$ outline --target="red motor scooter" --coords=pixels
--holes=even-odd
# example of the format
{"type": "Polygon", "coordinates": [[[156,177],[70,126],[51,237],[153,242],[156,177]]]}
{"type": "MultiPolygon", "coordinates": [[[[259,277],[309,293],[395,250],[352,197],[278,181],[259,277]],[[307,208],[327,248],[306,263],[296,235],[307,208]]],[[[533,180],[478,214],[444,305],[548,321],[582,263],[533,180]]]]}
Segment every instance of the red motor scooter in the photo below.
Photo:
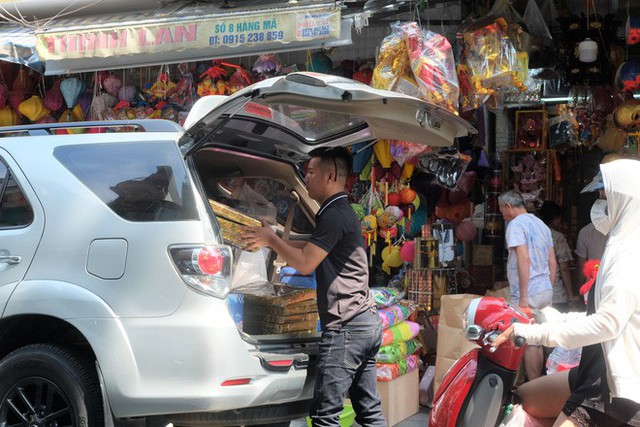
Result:
{"type": "Polygon", "coordinates": [[[503,298],[481,297],[471,301],[463,316],[463,321],[466,338],[477,343],[481,348],[475,348],[464,355],[449,369],[436,392],[429,418],[429,427],[496,427],[500,421],[506,406],[510,401],[517,373],[524,356],[525,343],[523,337],[517,337],[515,343],[507,342],[496,349],[491,347],[492,341],[514,322],[530,323],[533,316],[532,311],[509,306],[503,298]]]}

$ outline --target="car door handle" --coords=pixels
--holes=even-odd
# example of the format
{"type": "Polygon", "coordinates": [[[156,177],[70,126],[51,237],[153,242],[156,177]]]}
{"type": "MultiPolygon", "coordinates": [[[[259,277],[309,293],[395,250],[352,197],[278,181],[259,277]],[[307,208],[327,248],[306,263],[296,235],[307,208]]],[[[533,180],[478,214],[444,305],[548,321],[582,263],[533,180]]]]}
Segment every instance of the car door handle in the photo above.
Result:
{"type": "Polygon", "coordinates": [[[0,256],[0,263],[13,264],[17,264],[21,262],[21,257],[19,256],[0,256]]]}

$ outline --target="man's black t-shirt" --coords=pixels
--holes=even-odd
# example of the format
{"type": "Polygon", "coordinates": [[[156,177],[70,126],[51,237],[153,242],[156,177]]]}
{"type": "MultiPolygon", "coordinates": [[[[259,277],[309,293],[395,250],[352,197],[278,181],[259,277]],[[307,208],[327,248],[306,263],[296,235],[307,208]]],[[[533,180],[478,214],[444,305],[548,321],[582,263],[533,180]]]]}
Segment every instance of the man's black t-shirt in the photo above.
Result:
{"type": "Polygon", "coordinates": [[[375,305],[369,295],[367,258],[359,220],[349,203],[346,193],[341,192],[330,197],[325,201],[316,215],[316,227],[309,241],[329,253],[316,269],[317,291],[317,302],[320,319],[323,330],[335,330],[340,328],[341,324],[375,305]]]}

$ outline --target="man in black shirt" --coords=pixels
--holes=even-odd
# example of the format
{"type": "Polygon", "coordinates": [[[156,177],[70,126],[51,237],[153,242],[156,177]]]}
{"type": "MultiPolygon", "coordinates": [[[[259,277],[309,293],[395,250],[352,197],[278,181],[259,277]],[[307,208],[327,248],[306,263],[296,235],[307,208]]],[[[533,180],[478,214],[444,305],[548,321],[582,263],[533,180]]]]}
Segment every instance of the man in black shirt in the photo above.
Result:
{"type": "Polygon", "coordinates": [[[382,326],[369,293],[367,258],[359,221],[350,205],[344,188],[352,167],[352,157],[348,150],[343,148],[334,148],[327,150],[314,150],[309,161],[305,178],[309,195],[321,205],[316,215],[316,226],[309,241],[298,244],[280,239],[270,227],[249,227],[243,238],[247,250],[266,245],[275,251],[290,265],[305,275],[316,271],[317,285],[317,302],[322,330],[322,338],[320,343],[313,405],[310,414],[314,426],[338,426],[344,400],[348,391],[356,416],[356,423],[365,426],[386,426],[376,385],[376,367],[375,358],[382,340],[382,326]]]}

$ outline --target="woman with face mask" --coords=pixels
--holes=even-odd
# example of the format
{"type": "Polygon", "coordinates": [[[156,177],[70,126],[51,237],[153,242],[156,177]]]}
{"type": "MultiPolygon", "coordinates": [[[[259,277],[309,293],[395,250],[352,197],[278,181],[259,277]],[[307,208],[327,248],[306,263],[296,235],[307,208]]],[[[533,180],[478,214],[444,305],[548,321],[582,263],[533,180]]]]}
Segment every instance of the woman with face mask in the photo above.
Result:
{"type": "Polygon", "coordinates": [[[542,419],[555,426],[640,426],[640,282],[640,183],[640,164],[637,160],[623,159],[600,165],[607,199],[594,205],[592,209],[592,221],[598,230],[609,235],[594,286],[589,292],[586,315],[575,313],[562,314],[552,309],[542,309],[548,322],[534,325],[513,324],[493,342],[495,347],[516,336],[523,336],[529,344],[574,348],[583,347],[580,363],[576,368],[526,383],[516,392],[523,398],[523,406],[529,415],[542,419]]]}

